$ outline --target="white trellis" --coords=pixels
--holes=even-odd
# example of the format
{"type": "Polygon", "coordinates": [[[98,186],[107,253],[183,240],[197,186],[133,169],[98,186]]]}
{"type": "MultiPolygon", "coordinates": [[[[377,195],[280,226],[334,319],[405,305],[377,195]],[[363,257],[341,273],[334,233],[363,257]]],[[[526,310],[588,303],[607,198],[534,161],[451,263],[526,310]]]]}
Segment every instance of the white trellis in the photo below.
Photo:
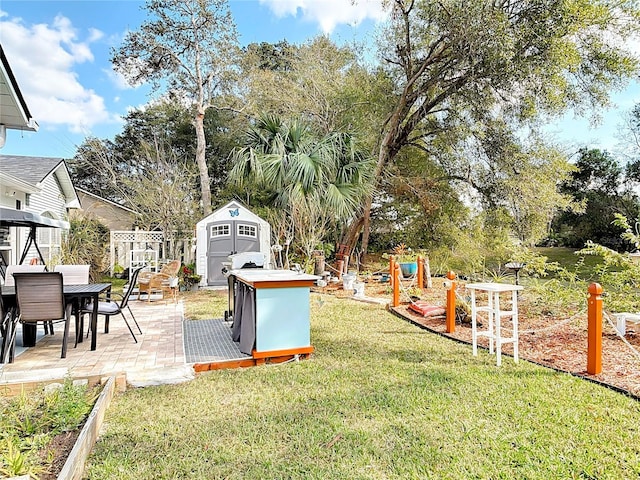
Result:
{"type": "Polygon", "coordinates": [[[148,266],[153,270],[157,270],[160,260],[165,257],[165,249],[163,232],[155,231],[111,231],[110,238],[110,274],[113,275],[113,268],[116,264],[120,265],[126,269],[139,266],[148,266]]]}
{"type": "Polygon", "coordinates": [[[156,272],[165,262],[176,259],[186,264],[192,262],[194,258],[194,252],[195,238],[184,238],[166,239],[162,231],[137,231],[112,231],[110,237],[110,274],[113,275],[113,265],[118,264],[126,269],[144,266],[156,272]]]}

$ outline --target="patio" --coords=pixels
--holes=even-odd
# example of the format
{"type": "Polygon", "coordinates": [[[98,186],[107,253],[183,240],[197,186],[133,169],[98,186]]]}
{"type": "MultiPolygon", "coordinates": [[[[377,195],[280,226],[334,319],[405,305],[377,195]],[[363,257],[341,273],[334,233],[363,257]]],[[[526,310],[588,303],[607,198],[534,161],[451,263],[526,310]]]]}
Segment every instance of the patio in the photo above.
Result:
{"type": "MultiPolygon", "coordinates": [[[[133,386],[142,386],[166,383],[175,383],[193,378],[195,370],[217,368],[228,362],[236,362],[246,358],[231,339],[229,324],[220,319],[197,321],[187,321],[184,328],[183,302],[174,303],[158,299],[151,302],[133,300],[129,304],[142,330],[142,336],[136,332],[138,343],[134,342],[122,318],[118,316],[111,317],[109,333],[104,334],[104,317],[99,317],[97,351],[90,351],[90,342],[87,338],[74,349],[71,340],[66,358],[60,359],[61,328],[57,327],[55,336],[45,336],[39,328],[37,346],[30,348],[21,348],[21,331],[17,337],[16,356],[15,363],[0,365],[0,391],[15,390],[26,384],[33,384],[63,379],[67,376],[74,378],[86,378],[93,382],[107,376],[115,376],[133,386]]],[[[72,325],[70,335],[74,334],[72,325]]]]}

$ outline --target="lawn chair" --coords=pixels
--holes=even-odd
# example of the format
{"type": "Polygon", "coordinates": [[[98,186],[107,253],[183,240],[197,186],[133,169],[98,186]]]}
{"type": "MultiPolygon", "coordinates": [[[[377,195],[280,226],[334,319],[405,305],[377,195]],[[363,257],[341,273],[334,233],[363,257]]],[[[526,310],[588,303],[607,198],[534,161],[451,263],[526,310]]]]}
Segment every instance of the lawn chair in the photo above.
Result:
{"type": "Polygon", "coordinates": [[[4,301],[2,300],[1,287],[0,288],[0,335],[1,339],[0,350],[0,364],[12,362],[14,356],[13,341],[15,337],[15,329],[16,321],[13,308],[5,307],[4,301]]]}
{"type": "Polygon", "coordinates": [[[18,321],[24,325],[31,324],[54,322],[65,322],[62,345],[61,358],[66,356],[72,304],[65,305],[63,289],[63,275],[58,272],[34,272],[30,273],[14,273],[16,296],[16,302],[18,310],[18,321]]]}
{"type": "Polygon", "coordinates": [[[154,292],[161,292],[163,300],[167,292],[174,294],[174,284],[173,279],[177,277],[180,267],[180,260],[173,260],[162,267],[161,271],[157,273],[149,272],[144,272],[140,277],[138,281],[138,298],[144,292],[147,296],[147,301],[150,302],[151,294],[154,292]]]}
{"type": "MultiPolygon", "coordinates": [[[[53,271],[62,273],[63,277],[63,285],[88,285],[90,278],[90,265],[80,264],[76,265],[56,265],[53,271]]],[[[82,305],[76,300],[74,303],[72,312],[76,319],[76,325],[83,325],[80,321],[80,313],[82,305]]],[[[76,347],[82,333],[82,327],[76,330],[76,347]]],[[[51,333],[53,334],[53,328],[50,324],[51,333]]]]}
{"type": "MultiPolygon", "coordinates": [[[[111,300],[98,302],[98,315],[105,315],[105,320],[106,330],[108,333],[108,317],[114,315],[120,314],[124,320],[135,342],[138,343],[137,339],[124,313],[125,308],[128,310],[140,334],[142,334],[140,327],[128,304],[132,291],[135,289],[137,278],[143,267],[140,267],[133,270],[128,287],[123,294],[119,303],[111,300]]],[[[93,303],[89,303],[82,307],[81,314],[92,313],[94,307],[93,303]]]]}
{"type": "Polygon", "coordinates": [[[64,285],[85,285],[89,283],[90,265],[57,265],[53,268],[55,272],[59,272],[63,274],[63,281],[64,285]]]}
{"type": "Polygon", "coordinates": [[[23,272],[45,272],[45,265],[8,265],[6,268],[4,283],[5,286],[14,286],[15,282],[13,274],[23,272]]]}

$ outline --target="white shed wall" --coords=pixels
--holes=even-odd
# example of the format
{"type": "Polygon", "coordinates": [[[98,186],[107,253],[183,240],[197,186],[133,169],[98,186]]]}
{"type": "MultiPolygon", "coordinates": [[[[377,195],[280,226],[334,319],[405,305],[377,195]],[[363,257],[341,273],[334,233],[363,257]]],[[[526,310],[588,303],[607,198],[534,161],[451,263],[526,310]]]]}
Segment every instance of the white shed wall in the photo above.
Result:
{"type": "Polygon", "coordinates": [[[227,223],[231,220],[236,221],[241,221],[254,222],[260,225],[259,241],[260,243],[260,252],[265,253],[266,263],[265,268],[271,268],[271,257],[270,253],[271,243],[271,233],[270,224],[265,220],[255,214],[239,203],[234,201],[227,204],[201,220],[196,225],[196,273],[201,276],[200,286],[207,286],[208,270],[207,248],[208,249],[207,225],[218,222],[223,223],[227,223]],[[235,216],[231,217],[230,210],[235,210],[237,208],[239,213],[235,216]]]}

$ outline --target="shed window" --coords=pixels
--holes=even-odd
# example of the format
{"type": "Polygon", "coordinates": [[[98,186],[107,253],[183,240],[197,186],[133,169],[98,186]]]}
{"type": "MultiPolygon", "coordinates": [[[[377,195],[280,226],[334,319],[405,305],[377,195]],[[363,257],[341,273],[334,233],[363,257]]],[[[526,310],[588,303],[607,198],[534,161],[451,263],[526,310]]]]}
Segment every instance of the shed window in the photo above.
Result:
{"type": "Polygon", "coordinates": [[[257,231],[256,226],[252,225],[240,224],[238,224],[237,230],[237,234],[238,236],[242,236],[256,238],[257,236],[257,231]]]}
{"type": "Polygon", "coordinates": [[[230,224],[221,224],[217,225],[213,225],[211,228],[211,238],[223,236],[229,236],[230,234],[230,224]]]}

